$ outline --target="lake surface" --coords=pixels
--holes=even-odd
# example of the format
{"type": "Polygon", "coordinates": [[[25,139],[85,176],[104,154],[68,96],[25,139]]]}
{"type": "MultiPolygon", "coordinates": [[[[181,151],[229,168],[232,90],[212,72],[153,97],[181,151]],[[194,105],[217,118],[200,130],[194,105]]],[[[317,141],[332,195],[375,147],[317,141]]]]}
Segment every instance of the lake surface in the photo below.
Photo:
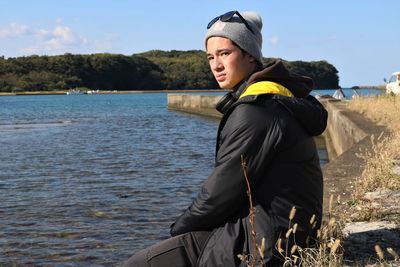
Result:
{"type": "MultiPolygon", "coordinates": [[[[135,252],[169,236],[169,227],[176,217],[187,207],[210,172],[214,162],[215,136],[218,124],[217,120],[175,112],[167,111],[166,93],[149,94],[67,95],[16,96],[0,97],[0,265],[95,266],[118,266],[135,252]]],[[[321,148],[320,153],[323,164],[326,159],[326,152],[321,148]]],[[[319,139],[318,143],[323,147],[323,140],[319,139]]]]}

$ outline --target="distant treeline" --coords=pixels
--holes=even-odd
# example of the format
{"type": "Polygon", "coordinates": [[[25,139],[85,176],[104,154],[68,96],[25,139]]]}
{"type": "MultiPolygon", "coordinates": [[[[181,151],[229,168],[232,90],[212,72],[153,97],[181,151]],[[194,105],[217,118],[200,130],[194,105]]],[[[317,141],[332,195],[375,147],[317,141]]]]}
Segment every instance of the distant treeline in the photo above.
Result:
{"type": "MultiPolygon", "coordinates": [[[[69,54],[54,56],[32,56],[9,58],[0,57],[0,92],[36,91],[45,90],[66,90],[74,88],[81,88],[105,90],[149,90],[214,89],[219,88],[210,71],[204,51],[197,50],[187,51],[165,51],[156,50],[130,56],[115,54],[93,54],[89,55],[69,54]]],[[[314,79],[316,88],[338,88],[339,79],[336,68],[325,61],[304,62],[300,61],[285,62],[290,70],[299,74],[309,76],[314,79]]],[[[272,62],[273,58],[265,58],[265,63],[272,62]]]]}

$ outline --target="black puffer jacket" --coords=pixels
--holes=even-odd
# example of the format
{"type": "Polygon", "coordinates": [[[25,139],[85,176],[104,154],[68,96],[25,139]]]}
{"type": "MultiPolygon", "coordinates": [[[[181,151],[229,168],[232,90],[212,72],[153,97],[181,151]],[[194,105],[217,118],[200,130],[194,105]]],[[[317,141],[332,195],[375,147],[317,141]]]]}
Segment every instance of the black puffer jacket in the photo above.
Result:
{"type": "Polygon", "coordinates": [[[297,211],[293,222],[299,225],[296,234],[296,243],[304,248],[307,235],[315,236],[308,222],[314,213],[320,223],[322,211],[323,181],[316,147],[312,136],[320,135],[326,127],[327,113],[320,103],[311,96],[307,96],[311,89],[312,81],[305,77],[290,75],[280,61],[250,77],[249,84],[260,81],[271,81],[278,82],[292,92],[296,97],[286,97],[274,94],[251,95],[241,98],[232,105],[223,116],[218,132],[216,163],[214,169],[202,187],[200,192],[190,206],[176,221],[170,229],[173,236],[193,231],[208,230],[213,231],[198,261],[198,266],[246,266],[236,255],[253,252],[250,232],[251,228],[249,221],[249,202],[246,193],[246,185],[241,162],[242,155],[245,160],[252,190],[253,200],[256,209],[255,220],[258,245],[262,238],[266,238],[265,262],[266,266],[281,264],[279,255],[275,248],[277,239],[286,233],[289,223],[288,214],[294,205],[297,211]]]}

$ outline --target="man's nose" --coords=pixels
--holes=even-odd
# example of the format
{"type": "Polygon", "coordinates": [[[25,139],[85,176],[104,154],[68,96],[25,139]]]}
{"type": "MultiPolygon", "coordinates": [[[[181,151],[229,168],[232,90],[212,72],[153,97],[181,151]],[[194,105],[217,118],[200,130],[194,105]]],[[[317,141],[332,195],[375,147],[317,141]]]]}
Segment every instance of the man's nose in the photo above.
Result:
{"type": "Polygon", "coordinates": [[[215,58],[212,62],[211,68],[214,70],[219,70],[223,69],[223,65],[221,61],[217,58],[215,58]]]}

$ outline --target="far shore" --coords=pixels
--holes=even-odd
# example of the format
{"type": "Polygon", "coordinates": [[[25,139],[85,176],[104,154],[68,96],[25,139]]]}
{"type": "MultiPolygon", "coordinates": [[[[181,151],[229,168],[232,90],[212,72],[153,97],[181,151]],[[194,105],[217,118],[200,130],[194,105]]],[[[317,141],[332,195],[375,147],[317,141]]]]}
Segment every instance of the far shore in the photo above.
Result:
{"type": "MultiPolygon", "coordinates": [[[[125,94],[156,93],[184,93],[215,92],[221,92],[228,91],[221,89],[186,89],[182,90],[99,90],[95,92],[89,93],[84,90],[79,93],[83,94],[125,94]]],[[[29,95],[66,95],[71,90],[55,90],[53,91],[32,91],[10,92],[0,92],[0,96],[6,96],[29,95]]],[[[379,89],[384,90],[385,88],[383,84],[378,86],[356,86],[350,87],[353,89],[379,89]]],[[[320,90],[331,90],[328,88],[326,89],[317,89],[320,90]]]]}
{"type": "MultiPolygon", "coordinates": [[[[197,93],[202,92],[223,92],[226,90],[218,89],[195,89],[193,90],[115,90],[111,91],[105,90],[101,90],[91,94],[133,94],[138,93],[136,94],[145,93],[189,93],[193,92],[197,93]]],[[[5,96],[28,95],[66,95],[68,92],[68,90],[59,90],[55,91],[34,91],[12,92],[0,92],[0,96],[5,96]]],[[[80,93],[84,94],[88,94],[87,92],[83,91],[80,93]]]]}

